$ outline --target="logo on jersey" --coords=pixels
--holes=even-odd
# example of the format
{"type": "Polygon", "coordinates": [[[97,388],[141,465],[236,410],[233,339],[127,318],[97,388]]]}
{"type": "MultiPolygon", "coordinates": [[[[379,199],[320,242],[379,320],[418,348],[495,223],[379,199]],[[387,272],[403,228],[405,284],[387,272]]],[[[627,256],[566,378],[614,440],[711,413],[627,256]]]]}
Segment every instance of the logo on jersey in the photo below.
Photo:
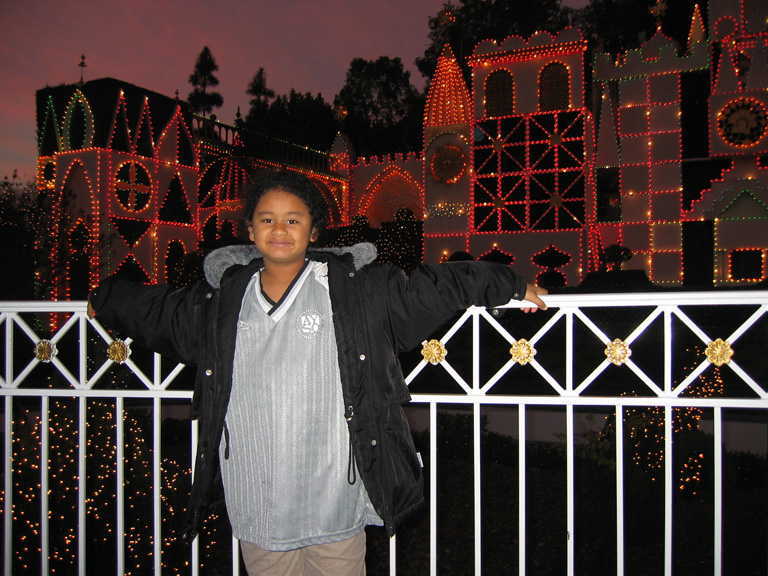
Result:
{"type": "Polygon", "coordinates": [[[308,310],[298,315],[297,320],[297,331],[303,336],[307,338],[315,338],[322,330],[324,322],[321,313],[315,310],[308,310]]]}

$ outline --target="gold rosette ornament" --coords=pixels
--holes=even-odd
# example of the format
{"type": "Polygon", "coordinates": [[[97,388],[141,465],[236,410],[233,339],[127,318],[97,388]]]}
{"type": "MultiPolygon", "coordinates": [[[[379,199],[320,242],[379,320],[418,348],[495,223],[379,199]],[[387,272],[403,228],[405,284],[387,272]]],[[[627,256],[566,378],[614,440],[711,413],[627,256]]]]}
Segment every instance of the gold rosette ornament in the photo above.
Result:
{"type": "Polygon", "coordinates": [[[424,343],[421,353],[425,360],[433,365],[435,365],[443,361],[447,354],[447,350],[442,342],[434,339],[424,343]]]}
{"type": "Polygon", "coordinates": [[[626,362],[630,357],[632,353],[627,343],[617,338],[613,342],[609,343],[605,350],[605,354],[608,360],[616,366],[620,366],[626,362]]]}
{"type": "Polygon", "coordinates": [[[510,349],[510,353],[513,360],[520,365],[524,365],[533,360],[537,352],[533,345],[525,339],[519,339],[514,343],[510,349]]]}
{"type": "Polygon", "coordinates": [[[34,350],[35,358],[41,362],[47,363],[51,362],[57,353],[57,349],[55,345],[51,340],[43,339],[36,344],[34,350]]]}
{"type": "Polygon", "coordinates": [[[123,340],[115,340],[107,347],[107,357],[114,363],[122,364],[127,360],[131,353],[129,346],[123,340]]]}
{"type": "Polygon", "coordinates": [[[730,362],[732,355],[733,357],[734,352],[728,342],[719,338],[708,344],[706,349],[705,354],[709,362],[719,367],[730,362]]]}

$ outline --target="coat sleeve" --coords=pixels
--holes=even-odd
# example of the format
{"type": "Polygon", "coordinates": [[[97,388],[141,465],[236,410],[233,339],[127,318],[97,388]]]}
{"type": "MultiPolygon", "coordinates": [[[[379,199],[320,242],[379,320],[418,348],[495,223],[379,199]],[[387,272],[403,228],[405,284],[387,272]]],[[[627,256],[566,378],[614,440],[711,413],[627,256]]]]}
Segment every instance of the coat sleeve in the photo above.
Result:
{"type": "Polygon", "coordinates": [[[203,300],[214,290],[205,284],[197,284],[174,290],[167,286],[142,284],[114,277],[106,278],[89,296],[89,300],[100,322],[109,327],[115,329],[153,351],[189,365],[196,365],[200,353],[201,325],[203,300]]]}
{"type": "Polygon", "coordinates": [[[505,304],[512,300],[523,300],[526,290],[526,283],[524,278],[515,274],[513,270],[501,264],[478,261],[463,261],[431,265],[420,265],[407,276],[396,268],[391,269],[388,287],[389,317],[398,352],[411,349],[419,344],[458,312],[470,306],[496,307],[505,304]]]}

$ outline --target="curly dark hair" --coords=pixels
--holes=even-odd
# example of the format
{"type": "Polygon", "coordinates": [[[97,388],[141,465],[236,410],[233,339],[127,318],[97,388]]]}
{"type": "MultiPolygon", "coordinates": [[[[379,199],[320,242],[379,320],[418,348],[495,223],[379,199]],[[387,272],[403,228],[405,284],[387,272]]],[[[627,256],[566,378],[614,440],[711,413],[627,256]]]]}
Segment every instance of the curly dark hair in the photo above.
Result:
{"type": "Polygon", "coordinates": [[[255,178],[247,185],[246,192],[244,218],[247,226],[249,224],[258,203],[263,195],[272,190],[280,190],[295,195],[303,201],[309,210],[313,229],[319,234],[327,227],[327,206],[321,193],[309,178],[298,172],[280,170],[278,171],[266,171],[255,178]]]}

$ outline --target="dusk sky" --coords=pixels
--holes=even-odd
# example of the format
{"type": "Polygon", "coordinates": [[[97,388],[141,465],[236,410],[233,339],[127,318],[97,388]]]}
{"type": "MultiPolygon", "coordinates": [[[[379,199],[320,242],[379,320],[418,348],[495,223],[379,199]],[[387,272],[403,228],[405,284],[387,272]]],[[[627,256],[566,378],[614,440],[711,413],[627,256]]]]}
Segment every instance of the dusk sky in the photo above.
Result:
{"type": "Polygon", "coordinates": [[[265,68],[268,86],[283,95],[292,88],[302,92],[320,93],[329,103],[342,87],[351,58],[375,59],[382,55],[401,58],[415,86],[422,88],[425,84],[413,61],[428,47],[428,19],[440,10],[445,0],[217,0],[134,0],[130,2],[107,0],[0,0],[3,18],[3,40],[0,44],[0,72],[5,87],[0,91],[0,178],[10,177],[16,168],[22,183],[34,178],[36,151],[35,91],[46,86],[80,81],[80,55],[86,55],[85,81],[110,76],[172,97],[177,89],[184,100],[192,87],[187,82],[201,48],[208,44],[219,66],[218,77],[225,106],[215,112],[223,122],[232,123],[238,106],[245,115],[249,98],[244,91],[258,68],[265,68]]]}

